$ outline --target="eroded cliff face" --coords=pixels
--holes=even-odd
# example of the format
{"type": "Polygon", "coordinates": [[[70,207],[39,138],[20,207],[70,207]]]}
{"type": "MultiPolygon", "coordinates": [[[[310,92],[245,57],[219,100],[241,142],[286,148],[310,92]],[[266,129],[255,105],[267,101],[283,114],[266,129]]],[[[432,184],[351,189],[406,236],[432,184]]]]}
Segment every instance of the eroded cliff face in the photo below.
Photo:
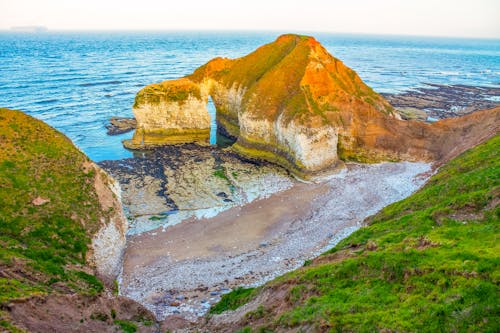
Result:
{"type": "MultiPolygon", "coordinates": [[[[125,143],[127,147],[143,147],[160,144],[181,142],[177,138],[183,133],[183,141],[199,141],[198,131],[209,131],[209,121],[206,106],[208,96],[212,97],[216,107],[218,131],[237,140],[233,146],[234,150],[248,157],[268,160],[280,164],[299,176],[305,176],[330,169],[342,164],[342,160],[354,160],[364,162],[373,162],[385,160],[434,160],[442,154],[431,147],[448,137],[440,124],[428,125],[414,122],[402,121],[399,115],[386,100],[365,84],[356,73],[330,54],[312,37],[293,35],[283,35],[273,42],[259,48],[245,57],[234,59],[216,58],[196,70],[193,74],[181,79],[148,86],[138,93],[134,107],[134,113],[138,122],[138,128],[132,140],[125,143]]],[[[474,124],[479,128],[486,124],[474,124]]]]}
{"type": "Polygon", "coordinates": [[[210,118],[206,106],[208,102],[208,91],[206,85],[198,85],[187,79],[179,79],[149,86],[140,91],[136,98],[134,106],[134,114],[138,124],[132,140],[125,142],[125,146],[129,148],[191,142],[208,142],[210,131],[210,118]]]}
{"type": "Polygon", "coordinates": [[[111,282],[119,275],[121,269],[126,243],[126,234],[128,227],[128,221],[125,216],[121,204],[121,190],[118,182],[95,164],[91,163],[91,168],[95,171],[94,186],[101,208],[108,213],[100,218],[100,226],[97,232],[93,235],[91,245],[92,250],[89,254],[88,259],[89,263],[94,266],[99,276],[111,282]]]}

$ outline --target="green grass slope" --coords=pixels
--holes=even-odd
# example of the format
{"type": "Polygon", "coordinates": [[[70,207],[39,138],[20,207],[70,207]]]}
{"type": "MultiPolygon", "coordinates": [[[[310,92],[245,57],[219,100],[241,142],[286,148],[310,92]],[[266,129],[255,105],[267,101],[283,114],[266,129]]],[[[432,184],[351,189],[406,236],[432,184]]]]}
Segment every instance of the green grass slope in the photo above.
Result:
{"type": "Polygon", "coordinates": [[[104,290],[103,284],[95,275],[91,267],[86,266],[86,257],[92,237],[100,226],[99,219],[110,212],[103,211],[94,188],[94,171],[88,167],[89,159],[73,145],[67,137],[42,122],[20,112],[6,109],[0,109],[0,328],[16,331],[10,322],[7,310],[9,304],[15,304],[34,296],[43,296],[51,294],[74,294],[95,296],[104,290]],[[48,200],[45,204],[35,205],[32,201],[38,197],[48,200]]]}
{"type": "Polygon", "coordinates": [[[238,325],[243,332],[293,331],[371,332],[375,331],[398,332],[500,332],[500,293],[499,282],[500,272],[499,211],[500,177],[500,135],[485,143],[470,150],[443,166],[422,189],[408,198],[387,207],[370,219],[369,224],[341,242],[334,248],[302,268],[281,277],[256,290],[238,290],[224,296],[221,302],[211,309],[211,313],[220,313],[228,309],[234,309],[261,294],[265,299],[256,310],[247,313],[238,325]]]}
{"type": "Polygon", "coordinates": [[[100,291],[103,287],[97,279],[81,271],[67,269],[67,265],[84,265],[91,233],[96,231],[98,219],[102,213],[93,186],[94,172],[84,173],[82,164],[89,161],[66,137],[45,124],[17,111],[0,109],[0,266],[3,272],[0,281],[0,302],[36,293],[48,293],[55,282],[64,281],[76,290],[100,291]],[[22,267],[26,269],[26,274],[9,278],[9,267],[22,267]],[[31,203],[37,196],[51,201],[38,207],[31,203]]]}

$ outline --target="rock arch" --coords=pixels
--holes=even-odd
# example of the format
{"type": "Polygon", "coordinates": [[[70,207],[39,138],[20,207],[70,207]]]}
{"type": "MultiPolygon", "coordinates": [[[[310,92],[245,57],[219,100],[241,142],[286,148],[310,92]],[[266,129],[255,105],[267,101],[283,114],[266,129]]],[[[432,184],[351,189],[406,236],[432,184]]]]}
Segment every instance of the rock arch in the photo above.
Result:
{"type": "Polygon", "coordinates": [[[138,125],[133,139],[123,143],[129,148],[143,148],[149,146],[187,142],[209,142],[210,120],[207,108],[208,96],[212,98],[216,108],[218,130],[225,135],[236,139],[233,150],[248,157],[267,160],[282,165],[300,178],[340,166],[344,160],[371,162],[386,160],[435,160],[446,154],[443,147],[454,147],[464,136],[498,132],[498,109],[480,116],[495,118],[485,122],[472,123],[474,117],[464,117],[463,120],[438,122],[431,125],[412,121],[402,121],[397,113],[387,101],[364,83],[356,73],[330,54],[312,37],[293,35],[283,35],[246,56],[238,59],[215,58],[186,77],[147,86],[137,94],[133,109],[138,125]]]}

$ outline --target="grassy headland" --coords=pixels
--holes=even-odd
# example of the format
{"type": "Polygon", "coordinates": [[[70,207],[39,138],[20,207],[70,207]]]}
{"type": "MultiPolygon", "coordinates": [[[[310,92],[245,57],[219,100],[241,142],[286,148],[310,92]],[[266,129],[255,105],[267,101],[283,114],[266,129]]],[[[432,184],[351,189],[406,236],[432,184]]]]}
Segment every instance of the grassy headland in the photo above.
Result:
{"type": "MultiPolygon", "coordinates": [[[[42,299],[49,296],[64,295],[74,295],[96,301],[105,290],[103,282],[94,275],[95,270],[86,263],[92,237],[100,227],[102,218],[113,212],[103,210],[94,186],[95,170],[90,167],[91,161],[73,145],[67,137],[42,122],[20,112],[6,109],[0,109],[0,330],[13,332],[22,331],[24,325],[19,326],[11,316],[12,308],[38,297],[42,299]]],[[[81,326],[92,320],[104,322],[95,316],[89,318],[73,318],[81,326]]],[[[67,304],[68,308],[77,307],[77,304],[67,304]]],[[[56,323],[61,320],[58,316],[56,323]]]]}
{"type": "Polygon", "coordinates": [[[500,214],[499,204],[500,184],[500,135],[468,151],[443,166],[423,188],[408,198],[387,207],[368,220],[368,225],[342,241],[334,248],[298,270],[285,275],[257,289],[247,290],[238,289],[224,296],[219,304],[212,308],[211,313],[218,313],[239,307],[260,295],[262,300],[239,320],[238,327],[245,332],[296,330],[351,332],[395,331],[416,332],[498,332],[500,328],[500,290],[499,286],[500,268],[500,245],[498,238],[500,214]]]}
{"type": "Polygon", "coordinates": [[[62,281],[73,290],[79,290],[92,293],[103,290],[102,282],[78,269],[69,269],[68,266],[76,267],[84,265],[91,233],[96,231],[100,215],[104,214],[100,208],[97,196],[93,189],[93,172],[84,173],[83,164],[89,160],[64,136],[45,124],[17,111],[0,109],[0,118],[0,265],[4,273],[0,280],[0,301],[4,302],[14,298],[24,297],[37,293],[48,293],[57,282],[62,281]],[[10,268],[20,266],[27,271],[25,275],[9,279],[10,268]],[[38,197],[48,201],[38,206],[31,202],[38,197]]]}

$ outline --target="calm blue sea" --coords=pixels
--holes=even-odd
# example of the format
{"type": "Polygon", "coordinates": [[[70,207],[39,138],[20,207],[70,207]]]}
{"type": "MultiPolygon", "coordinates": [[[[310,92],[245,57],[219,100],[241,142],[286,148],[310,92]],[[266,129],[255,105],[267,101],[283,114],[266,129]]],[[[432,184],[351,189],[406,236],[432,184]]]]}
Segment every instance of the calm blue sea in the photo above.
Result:
{"type": "MultiPolygon", "coordinates": [[[[33,116],[46,122],[63,132],[78,146],[95,161],[132,157],[131,153],[122,147],[121,140],[131,137],[131,133],[118,136],[107,136],[104,125],[111,116],[132,116],[131,108],[136,92],[149,83],[180,77],[190,73],[196,68],[216,56],[231,57],[243,56],[263,44],[275,39],[279,33],[175,32],[114,32],[90,33],[86,32],[25,34],[5,32],[0,34],[0,106],[22,110],[33,116]]],[[[500,86],[500,40],[485,40],[326,34],[315,34],[316,38],[335,56],[339,58],[356,71],[366,83],[379,92],[398,92],[421,86],[428,83],[500,86]]]]}

